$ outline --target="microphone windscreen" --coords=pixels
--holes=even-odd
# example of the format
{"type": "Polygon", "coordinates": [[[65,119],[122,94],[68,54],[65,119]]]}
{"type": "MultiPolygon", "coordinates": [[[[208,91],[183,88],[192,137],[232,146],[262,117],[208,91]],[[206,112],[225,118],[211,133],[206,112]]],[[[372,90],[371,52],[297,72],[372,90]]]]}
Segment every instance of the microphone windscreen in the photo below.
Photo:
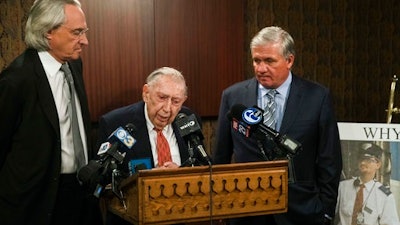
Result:
{"type": "Polygon", "coordinates": [[[77,176],[78,180],[82,182],[84,184],[89,184],[95,181],[92,179],[95,179],[99,176],[102,165],[98,162],[94,160],[90,160],[87,165],[79,169],[77,176]]]}
{"type": "Polygon", "coordinates": [[[175,120],[178,120],[183,118],[187,116],[185,113],[180,113],[176,116],[175,120]]]}
{"type": "Polygon", "coordinates": [[[125,129],[129,132],[129,134],[133,136],[136,130],[136,126],[134,125],[135,124],[129,123],[125,125],[125,129]]]}
{"type": "Polygon", "coordinates": [[[242,116],[243,112],[248,108],[242,104],[236,104],[232,106],[230,111],[231,117],[236,119],[242,121],[242,116]]]}

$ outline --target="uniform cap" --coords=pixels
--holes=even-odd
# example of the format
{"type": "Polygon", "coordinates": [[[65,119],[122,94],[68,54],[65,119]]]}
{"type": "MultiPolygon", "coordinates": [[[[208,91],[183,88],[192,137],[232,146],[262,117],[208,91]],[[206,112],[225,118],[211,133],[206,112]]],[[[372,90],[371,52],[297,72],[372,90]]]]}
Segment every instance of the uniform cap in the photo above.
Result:
{"type": "Polygon", "coordinates": [[[359,155],[360,159],[370,158],[374,157],[378,159],[380,159],[382,154],[382,149],[378,146],[376,144],[370,143],[365,143],[363,144],[362,144],[360,149],[359,151],[359,155]]]}

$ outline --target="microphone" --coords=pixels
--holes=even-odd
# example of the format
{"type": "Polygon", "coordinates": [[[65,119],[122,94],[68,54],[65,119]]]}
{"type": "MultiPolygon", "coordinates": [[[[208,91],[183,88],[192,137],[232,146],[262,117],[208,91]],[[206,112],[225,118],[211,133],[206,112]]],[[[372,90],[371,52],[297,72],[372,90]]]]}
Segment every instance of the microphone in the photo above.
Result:
{"type": "Polygon", "coordinates": [[[108,137],[106,142],[102,143],[97,154],[100,156],[107,152],[113,145],[118,145],[117,148],[120,151],[125,152],[132,148],[132,146],[136,143],[136,139],[134,139],[132,135],[136,129],[136,127],[132,124],[130,123],[125,126],[125,129],[121,127],[119,127],[108,137]]]}
{"type": "Polygon", "coordinates": [[[184,138],[187,141],[194,146],[194,148],[198,150],[203,158],[206,160],[209,165],[211,165],[211,161],[201,142],[204,138],[201,129],[197,120],[194,114],[192,114],[188,116],[187,115],[183,113],[179,113],[177,116],[176,122],[180,136],[184,138]]]}
{"type": "Polygon", "coordinates": [[[88,164],[78,170],[77,177],[80,182],[84,185],[88,186],[89,190],[96,186],[94,193],[95,197],[99,197],[105,186],[105,185],[109,183],[110,175],[111,171],[117,169],[116,163],[122,164],[126,153],[136,142],[132,135],[134,133],[135,127],[133,124],[127,124],[125,128],[119,127],[108,137],[106,142],[102,143],[97,154],[100,158],[97,160],[90,160],[88,164]]]}
{"type": "Polygon", "coordinates": [[[272,138],[277,145],[282,148],[282,149],[288,156],[292,156],[296,154],[302,147],[300,143],[286,135],[282,135],[277,131],[267,126],[263,122],[263,115],[264,111],[256,106],[248,108],[241,104],[235,104],[231,109],[227,116],[232,122],[232,126],[234,130],[246,137],[250,136],[254,133],[260,133],[264,135],[264,137],[268,137],[272,138]]]}

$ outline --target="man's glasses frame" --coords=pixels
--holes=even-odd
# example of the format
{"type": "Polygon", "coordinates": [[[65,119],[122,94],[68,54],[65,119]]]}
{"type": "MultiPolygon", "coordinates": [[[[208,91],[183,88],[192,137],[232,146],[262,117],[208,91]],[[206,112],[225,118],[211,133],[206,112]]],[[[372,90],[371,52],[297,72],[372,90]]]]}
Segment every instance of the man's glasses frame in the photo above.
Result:
{"type": "Polygon", "coordinates": [[[80,38],[89,31],[89,28],[81,28],[73,29],[67,26],[63,25],[60,26],[67,28],[73,36],[75,36],[76,39],[79,39],[80,38]]]}

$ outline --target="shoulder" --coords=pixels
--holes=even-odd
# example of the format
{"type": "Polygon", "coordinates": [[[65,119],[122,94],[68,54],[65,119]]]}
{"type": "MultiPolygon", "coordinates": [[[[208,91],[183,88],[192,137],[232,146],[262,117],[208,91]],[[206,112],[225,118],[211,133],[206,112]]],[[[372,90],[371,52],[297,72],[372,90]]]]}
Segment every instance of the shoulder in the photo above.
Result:
{"type": "Polygon", "coordinates": [[[293,96],[303,96],[303,98],[308,99],[310,103],[316,101],[312,101],[309,99],[312,99],[320,101],[331,100],[331,96],[330,91],[327,87],[323,86],[323,85],[313,81],[307,80],[301,77],[294,75],[293,74],[293,78],[290,90],[290,95],[293,96]]]}
{"type": "Polygon", "coordinates": [[[36,50],[32,49],[27,49],[21,54],[13,60],[9,66],[1,72],[0,77],[1,78],[7,77],[7,79],[19,79],[21,76],[26,77],[30,77],[33,72],[36,64],[41,66],[40,60],[36,50]]]}
{"type": "Polygon", "coordinates": [[[317,82],[306,79],[297,75],[294,75],[293,73],[292,79],[293,77],[292,84],[293,86],[301,88],[304,88],[308,90],[311,90],[324,92],[328,92],[328,88],[317,82]]]}
{"type": "Polygon", "coordinates": [[[257,80],[255,78],[252,78],[233,84],[225,89],[224,92],[233,92],[242,91],[244,87],[245,88],[253,88],[257,86],[257,80]]]}
{"type": "Polygon", "coordinates": [[[389,187],[387,187],[382,184],[378,182],[378,183],[380,186],[378,187],[378,191],[379,190],[385,194],[387,196],[388,196],[392,193],[389,187]]]}
{"type": "Polygon", "coordinates": [[[357,184],[356,184],[358,180],[357,178],[351,178],[349,179],[348,179],[340,181],[339,185],[344,187],[345,186],[357,186],[357,184]]]}
{"type": "Polygon", "coordinates": [[[144,103],[145,102],[141,101],[140,102],[114,109],[115,110],[110,111],[105,114],[101,116],[101,118],[108,121],[113,120],[118,120],[124,118],[131,118],[131,119],[135,117],[142,116],[144,120],[144,103]]]}
{"type": "Polygon", "coordinates": [[[36,50],[28,49],[23,53],[16,58],[14,60],[9,66],[0,73],[0,85],[2,90],[7,88],[9,92],[10,91],[22,96],[26,94],[31,94],[31,88],[34,87],[38,79],[42,77],[41,75],[45,76],[45,73],[36,50]],[[21,90],[26,90],[23,92],[19,91],[21,90]]]}

